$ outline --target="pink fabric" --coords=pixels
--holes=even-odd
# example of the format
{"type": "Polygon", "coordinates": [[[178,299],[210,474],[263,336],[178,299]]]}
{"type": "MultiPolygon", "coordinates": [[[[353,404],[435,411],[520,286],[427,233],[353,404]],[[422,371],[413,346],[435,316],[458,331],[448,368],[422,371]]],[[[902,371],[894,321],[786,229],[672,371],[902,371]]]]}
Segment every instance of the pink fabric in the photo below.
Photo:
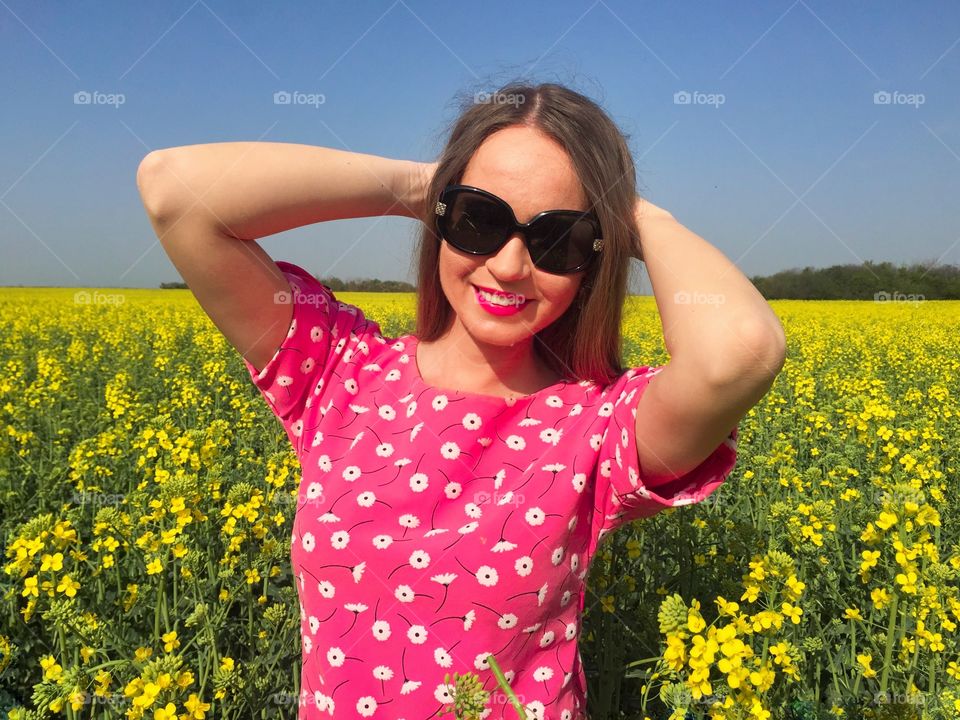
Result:
{"type": "Polygon", "coordinates": [[[604,535],[628,522],[705,499],[722,484],[736,463],[737,427],[700,466],[670,483],[669,495],[645,487],[636,449],[635,411],[645,386],[663,366],[630,368],[606,388],[589,382],[557,384],[515,401],[427,386],[417,370],[414,335],[386,339],[358,307],[339,302],[331,291],[295,264],[279,262],[292,287],[293,319],[281,347],[260,372],[244,359],[252,380],[283,425],[303,467],[290,550],[301,614],[302,662],[298,720],[328,717],[421,720],[436,718],[452,691],[443,674],[477,672],[491,696],[488,718],[516,718],[484,657],[492,652],[530,717],[569,720],[586,717],[586,682],[577,643],[588,565],[604,535]]]}

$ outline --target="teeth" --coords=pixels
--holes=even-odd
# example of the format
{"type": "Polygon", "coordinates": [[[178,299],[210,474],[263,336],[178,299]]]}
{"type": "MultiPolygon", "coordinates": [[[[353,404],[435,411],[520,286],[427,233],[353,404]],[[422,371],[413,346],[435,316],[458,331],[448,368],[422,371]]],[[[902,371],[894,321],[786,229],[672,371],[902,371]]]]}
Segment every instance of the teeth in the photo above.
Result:
{"type": "Polygon", "coordinates": [[[504,296],[492,295],[482,290],[479,291],[481,297],[488,303],[503,306],[513,305],[514,303],[513,299],[504,296]]]}

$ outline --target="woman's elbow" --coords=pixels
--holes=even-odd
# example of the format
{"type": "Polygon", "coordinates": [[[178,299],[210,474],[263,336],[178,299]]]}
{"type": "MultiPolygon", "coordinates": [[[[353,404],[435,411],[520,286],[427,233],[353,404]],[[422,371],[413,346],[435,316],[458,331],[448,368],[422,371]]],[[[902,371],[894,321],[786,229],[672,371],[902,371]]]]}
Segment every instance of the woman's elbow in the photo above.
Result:
{"type": "Polygon", "coordinates": [[[163,150],[154,150],[147,154],[141,161],[137,169],[136,182],[146,212],[151,219],[160,220],[174,212],[175,200],[170,180],[169,158],[165,155],[163,150]]]}
{"type": "Polygon", "coordinates": [[[781,371],[785,363],[787,350],[785,332],[777,316],[771,313],[771,318],[760,318],[752,317],[737,323],[728,346],[730,355],[721,360],[718,355],[719,366],[716,371],[716,381],[722,385],[734,382],[742,382],[747,379],[763,384],[769,385],[781,371]]]}

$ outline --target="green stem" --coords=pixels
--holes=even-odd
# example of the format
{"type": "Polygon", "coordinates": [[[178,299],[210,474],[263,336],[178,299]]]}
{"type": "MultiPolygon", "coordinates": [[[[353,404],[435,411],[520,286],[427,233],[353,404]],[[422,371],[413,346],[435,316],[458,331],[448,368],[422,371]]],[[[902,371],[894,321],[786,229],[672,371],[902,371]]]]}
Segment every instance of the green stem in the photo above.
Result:
{"type": "MultiPolygon", "coordinates": [[[[821,701],[820,695],[821,689],[821,685],[818,681],[814,684],[815,694],[814,699],[817,706],[819,706],[821,701]]],[[[816,673],[815,677],[819,679],[821,675],[822,665],[822,659],[818,654],[816,664],[816,673]]]]}
{"type": "MultiPolygon", "coordinates": [[[[160,604],[159,597],[155,606],[154,617],[154,633],[153,642],[155,643],[159,640],[160,634],[160,604]]],[[[158,591],[158,592],[162,592],[162,584],[158,591]]]]}
{"type": "Polygon", "coordinates": [[[896,616],[899,599],[899,594],[894,592],[889,611],[887,629],[887,636],[884,654],[884,665],[882,670],[880,686],[880,692],[885,694],[887,687],[887,683],[889,678],[890,666],[894,641],[894,633],[896,622],[896,616]]]}
{"type": "Polygon", "coordinates": [[[170,632],[170,626],[167,603],[166,590],[166,582],[164,578],[161,587],[161,599],[162,613],[164,624],[164,628],[165,632],[170,632]]]}
{"type": "Polygon", "coordinates": [[[248,624],[247,637],[250,638],[253,634],[253,604],[252,600],[248,596],[247,601],[247,606],[248,624]]]}
{"type": "MultiPolygon", "coordinates": [[[[850,620],[851,626],[851,630],[850,667],[856,667],[856,621],[853,619],[850,620]]],[[[861,677],[860,673],[857,673],[854,679],[853,693],[855,696],[858,690],[861,677]]]]}
{"type": "Polygon", "coordinates": [[[487,659],[500,686],[507,695],[512,705],[517,713],[520,720],[526,720],[526,712],[513,691],[502,672],[492,653],[487,659]]]}

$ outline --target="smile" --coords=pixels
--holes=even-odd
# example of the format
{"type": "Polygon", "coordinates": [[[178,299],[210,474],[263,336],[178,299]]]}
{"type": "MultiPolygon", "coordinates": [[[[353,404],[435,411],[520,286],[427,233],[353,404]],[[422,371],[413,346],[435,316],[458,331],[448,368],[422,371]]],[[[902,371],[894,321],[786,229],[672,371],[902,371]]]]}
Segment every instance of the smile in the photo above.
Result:
{"type": "Polygon", "coordinates": [[[475,295],[479,304],[485,309],[495,314],[512,314],[518,311],[527,305],[529,301],[521,294],[507,293],[501,293],[491,289],[474,285],[475,295]]]}

